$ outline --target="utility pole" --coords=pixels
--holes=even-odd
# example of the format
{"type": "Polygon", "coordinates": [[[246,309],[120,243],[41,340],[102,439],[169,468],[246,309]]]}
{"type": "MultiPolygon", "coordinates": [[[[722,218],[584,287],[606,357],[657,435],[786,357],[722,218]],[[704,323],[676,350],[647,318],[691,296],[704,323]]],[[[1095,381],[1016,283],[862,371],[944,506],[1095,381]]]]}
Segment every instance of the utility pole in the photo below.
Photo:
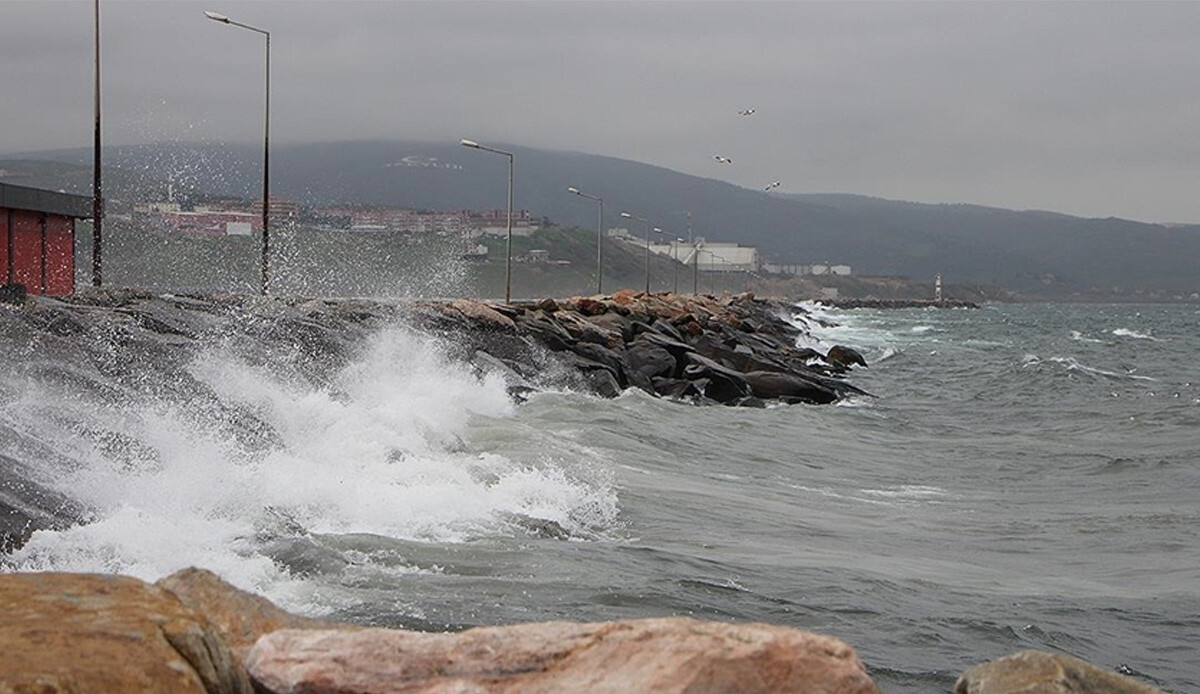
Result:
{"type": "Polygon", "coordinates": [[[687,213],[687,225],[689,245],[693,247],[693,295],[698,295],[698,279],[699,253],[694,244],[693,237],[692,215],[689,210],[687,213]]]}
{"type": "Polygon", "coordinates": [[[100,39],[100,17],[99,0],[94,0],[95,38],[94,55],[94,127],[93,180],[93,226],[92,285],[99,288],[102,283],[102,230],[103,208],[101,164],[101,104],[100,39]]]}

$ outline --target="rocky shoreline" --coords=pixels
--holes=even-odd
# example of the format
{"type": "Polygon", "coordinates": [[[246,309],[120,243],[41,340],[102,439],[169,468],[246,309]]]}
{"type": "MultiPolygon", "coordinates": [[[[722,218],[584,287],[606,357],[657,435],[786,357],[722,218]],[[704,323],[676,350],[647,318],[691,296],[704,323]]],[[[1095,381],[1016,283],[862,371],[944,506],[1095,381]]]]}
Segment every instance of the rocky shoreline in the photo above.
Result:
{"type": "MultiPolygon", "coordinates": [[[[230,694],[449,692],[658,692],[876,694],[879,690],[852,646],[829,636],[770,624],[730,624],[682,618],[626,620],[591,624],[560,622],[477,628],[453,634],[367,628],[294,616],[202,569],[186,569],[152,584],[124,576],[56,573],[0,573],[0,693],[152,692],[230,694]]],[[[119,402],[123,394],[113,384],[137,385],[146,369],[173,375],[154,388],[177,389],[238,424],[246,437],[270,437],[251,411],[225,411],[183,367],[206,345],[237,335],[248,358],[270,362],[285,348],[303,376],[317,382],[351,358],[366,335],[399,324],[440,336],[452,355],[482,372],[504,374],[514,398],[542,388],[567,386],[610,397],[631,387],[693,405],[821,404],[866,394],[843,379],[866,362],[852,349],[837,347],[824,354],[795,346],[813,319],[791,305],[746,294],[729,297],[634,294],[504,304],[470,301],[394,301],[206,295],[157,295],[137,290],[106,289],[64,299],[29,297],[18,305],[0,305],[0,332],[39,353],[38,378],[70,378],[74,386],[119,402]]],[[[957,682],[955,694],[1058,692],[1145,694],[1159,691],[1129,678],[1061,654],[1027,652],[970,668],[957,682]]],[[[21,545],[35,529],[64,527],[83,517],[66,499],[6,467],[11,461],[0,454],[0,553],[21,545]]]]}
{"type": "MultiPolygon", "coordinates": [[[[54,694],[343,694],[458,693],[489,694],[596,692],[658,694],[706,693],[711,694],[880,694],[853,647],[833,637],[772,624],[711,622],[687,618],[637,619],[598,623],[554,622],[470,629],[456,633],[427,633],[333,623],[289,614],[262,598],[237,589],[206,570],[182,569],[152,585],[124,576],[57,573],[0,574],[0,692],[54,694]]],[[[954,694],[1162,694],[1159,690],[1067,655],[1026,651],[969,668],[956,682],[954,694]]]]}

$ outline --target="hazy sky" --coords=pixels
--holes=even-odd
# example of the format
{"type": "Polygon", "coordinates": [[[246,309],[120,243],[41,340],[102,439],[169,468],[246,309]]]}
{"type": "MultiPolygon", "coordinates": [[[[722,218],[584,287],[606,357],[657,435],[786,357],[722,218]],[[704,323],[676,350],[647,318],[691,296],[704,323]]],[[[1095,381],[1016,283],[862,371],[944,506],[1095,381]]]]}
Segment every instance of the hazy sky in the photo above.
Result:
{"type": "MultiPolygon", "coordinates": [[[[1200,2],[566,2],[169,1],[101,0],[104,143],[123,144],[163,140],[262,141],[263,37],[205,19],[206,8],[272,32],[272,141],[278,142],[380,138],[456,141],[461,138],[616,156],[757,188],[779,179],[781,192],[848,192],[927,202],[964,202],[1156,221],[1200,221],[1200,2]]],[[[92,135],[93,3],[87,0],[0,0],[0,152],[90,146],[92,135]]]]}

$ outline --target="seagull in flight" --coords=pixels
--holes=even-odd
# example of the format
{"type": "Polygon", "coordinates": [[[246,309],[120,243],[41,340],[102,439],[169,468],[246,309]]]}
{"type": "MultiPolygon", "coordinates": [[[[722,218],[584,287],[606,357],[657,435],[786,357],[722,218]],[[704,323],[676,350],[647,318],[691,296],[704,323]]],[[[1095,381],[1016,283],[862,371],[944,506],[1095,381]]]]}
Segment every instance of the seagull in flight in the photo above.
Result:
{"type": "Polygon", "coordinates": [[[714,155],[714,159],[719,163],[728,164],[732,163],[732,159],[719,155],[714,155]]]}
{"type": "Polygon", "coordinates": [[[753,115],[757,110],[753,108],[749,108],[738,111],[739,115],[746,116],[753,115]]]}
{"type": "Polygon", "coordinates": [[[765,191],[769,191],[777,187],[781,186],[781,181],[774,181],[766,186],[764,189],[765,191]]]}

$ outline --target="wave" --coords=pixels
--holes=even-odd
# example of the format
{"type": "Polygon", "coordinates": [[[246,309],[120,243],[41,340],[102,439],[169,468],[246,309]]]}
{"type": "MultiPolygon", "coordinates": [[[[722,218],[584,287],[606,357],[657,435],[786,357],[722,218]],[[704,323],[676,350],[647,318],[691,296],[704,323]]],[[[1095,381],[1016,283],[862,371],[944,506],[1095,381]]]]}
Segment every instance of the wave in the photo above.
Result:
{"type": "Polygon", "coordinates": [[[1130,329],[1122,328],[1118,328],[1111,331],[1111,334],[1120,337],[1128,337],[1136,339],[1143,339],[1147,340],[1158,341],[1158,339],[1150,335],[1138,332],[1130,329]]]}
{"type": "Polygon", "coordinates": [[[1041,359],[1038,355],[1026,354],[1022,356],[1022,367],[1026,368],[1039,366],[1046,362],[1063,366],[1067,372],[1079,372],[1108,379],[1150,381],[1155,382],[1160,380],[1152,377],[1135,374],[1136,369],[1131,368],[1122,373],[1089,366],[1084,364],[1073,357],[1052,357],[1046,360],[1041,359]]]}
{"type": "MultiPolygon", "coordinates": [[[[480,422],[505,422],[510,430],[514,409],[503,378],[448,361],[444,344],[402,328],[391,328],[369,337],[356,356],[320,384],[301,379],[284,365],[269,369],[222,345],[209,345],[187,364],[187,377],[221,404],[216,408],[204,398],[131,396],[117,407],[89,403],[63,386],[31,379],[19,385],[27,401],[52,402],[64,424],[58,450],[77,463],[48,473],[54,488],[91,510],[91,517],[68,529],[39,531],[3,561],[7,570],[123,573],[151,581],[191,564],[209,567],[240,587],[270,594],[291,580],[297,568],[278,556],[328,554],[333,565],[350,561],[316,539],[324,535],[371,534],[408,541],[454,543],[517,532],[587,537],[613,526],[618,513],[616,493],[602,472],[586,472],[542,444],[532,458],[498,454],[471,444],[480,422]],[[113,448],[105,438],[131,443],[113,448]]],[[[27,428],[29,435],[45,439],[45,432],[27,428]]]]}

